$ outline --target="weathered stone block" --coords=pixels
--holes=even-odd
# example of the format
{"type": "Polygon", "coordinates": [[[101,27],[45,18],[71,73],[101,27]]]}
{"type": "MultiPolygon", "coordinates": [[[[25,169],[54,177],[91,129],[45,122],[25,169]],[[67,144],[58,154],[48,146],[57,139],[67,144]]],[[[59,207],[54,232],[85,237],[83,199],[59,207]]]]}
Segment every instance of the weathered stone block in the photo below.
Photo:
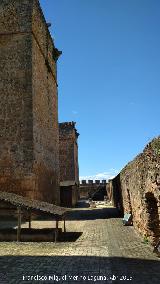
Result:
{"type": "Polygon", "coordinates": [[[108,190],[110,193],[110,197],[113,201],[115,206],[120,208],[123,212],[127,213],[131,213],[133,217],[133,224],[138,231],[143,235],[148,237],[152,243],[156,243],[160,237],[160,214],[159,210],[160,206],[159,181],[160,171],[160,137],[159,137],[152,140],[146,147],[143,152],[139,155],[123,169],[119,175],[109,182],[108,190]]]}
{"type": "Polygon", "coordinates": [[[50,202],[59,203],[59,139],[58,118],[57,95],[57,86],[56,63],[59,53],[55,47],[47,26],[45,19],[38,0],[1,0],[0,5],[0,92],[1,99],[0,104],[0,170],[0,189],[17,193],[31,198],[35,198],[50,202]]]}

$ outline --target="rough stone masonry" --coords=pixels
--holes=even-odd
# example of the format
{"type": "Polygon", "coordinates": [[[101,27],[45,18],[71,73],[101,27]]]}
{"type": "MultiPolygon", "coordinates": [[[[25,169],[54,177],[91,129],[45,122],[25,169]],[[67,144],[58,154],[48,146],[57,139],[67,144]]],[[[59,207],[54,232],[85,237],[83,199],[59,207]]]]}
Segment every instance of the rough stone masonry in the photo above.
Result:
{"type": "Polygon", "coordinates": [[[136,229],[144,236],[150,240],[152,244],[156,244],[160,237],[160,137],[154,139],[145,147],[144,151],[140,154],[123,169],[114,179],[109,182],[108,189],[109,195],[113,201],[115,206],[121,209],[122,212],[127,213],[131,213],[133,217],[133,224],[136,229]]]}
{"type": "Polygon", "coordinates": [[[57,102],[57,72],[56,63],[60,53],[55,47],[38,0],[0,0],[0,7],[0,98],[1,96],[0,104],[0,190],[12,192],[35,199],[52,202],[58,204],[59,202],[59,143],[58,119],[57,102]]]}
{"type": "Polygon", "coordinates": [[[76,122],[66,122],[62,123],[59,123],[59,146],[60,166],[60,180],[61,182],[66,181],[72,181],[77,184],[79,184],[79,176],[78,155],[78,145],[77,141],[79,134],[76,129],[75,126],[76,122]]]}
{"type": "Polygon", "coordinates": [[[79,195],[78,191],[79,179],[79,175],[78,154],[78,144],[77,142],[79,134],[76,129],[75,126],[76,122],[62,122],[64,123],[59,123],[59,148],[60,170],[60,183],[61,187],[60,191],[61,199],[61,205],[66,206],[74,206],[78,200],[79,195]]]}

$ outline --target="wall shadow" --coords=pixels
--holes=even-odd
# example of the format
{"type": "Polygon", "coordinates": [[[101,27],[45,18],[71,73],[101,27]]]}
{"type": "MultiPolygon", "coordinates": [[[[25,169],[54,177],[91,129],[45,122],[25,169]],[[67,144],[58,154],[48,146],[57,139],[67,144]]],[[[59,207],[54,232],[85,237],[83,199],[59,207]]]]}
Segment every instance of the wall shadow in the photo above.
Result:
{"type": "Polygon", "coordinates": [[[0,256],[0,283],[6,284],[11,283],[82,283],[114,283],[155,284],[159,284],[160,276],[160,261],[158,260],[135,259],[118,257],[104,257],[82,256],[51,256],[0,256]],[[28,278],[28,276],[33,276],[37,277],[37,275],[47,277],[51,276],[50,281],[35,281],[28,278]],[[78,276],[77,281],[74,281],[73,276],[78,276]],[[99,276],[103,276],[104,281],[98,279],[99,276]],[[55,277],[59,277],[57,282],[55,277]],[[111,277],[113,281],[109,281],[111,277]],[[62,277],[66,276],[67,277],[62,279],[62,277]],[[87,280],[89,276],[90,280],[87,280]]]}
{"type": "Polygon", "coordinates": [[[73,210],[67,213],[66,216],[66,220],[90,220],[103,219],[116,218],[120,217],[119,210],[118,212],[117,208],[106,208],[98,209],[94,208],[96,209],[77,210],[73,210]]]}
{"type": "Polygon", "coordinates": [[[84,199],[80,199],[75,206],[77,208],[89,208],[90,206],[88,202],[87,201],[89,200],[84,199]]]}

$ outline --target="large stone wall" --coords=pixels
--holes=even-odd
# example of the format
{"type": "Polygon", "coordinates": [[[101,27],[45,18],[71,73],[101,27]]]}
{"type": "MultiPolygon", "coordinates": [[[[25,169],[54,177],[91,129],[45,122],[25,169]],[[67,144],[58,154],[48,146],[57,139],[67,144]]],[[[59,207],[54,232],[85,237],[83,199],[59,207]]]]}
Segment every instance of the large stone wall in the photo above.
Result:
{"type": "Polygon", "coordinates": [[[79,176],[78,155],[78,146],[77,139],[79,134],[77,132],[75,128],[75,122],[67,122],[63,123],[59,123],[59,143],[60,163],[60,180],[61,182],[66,181],[73,181],[77,184],[79,184],[79,176]]]}
{"type": "Polygon", "coordinates": [[[72,207],[76,204],[79,198],[79,192],[78,188],[79,184],[79,176],[78,155],[78,145],[77,140],[79,135],[75,127],[75,122],[67,122],[63,123],[59,123],[59,147],[60,169],[60,186],[61,184],[60,195],[61,205],[63,206],[72,207]]]}
{"type": "Polygon", "coordinates": [[[114,202],[114,204],[118,207],[124,212],[132,213],[133,217],[133,225],[142,235],[146,235],[152,243],[156,243],[160,237],[160,137],[159,137],[152,140],[146,147],[143,152],[139,155],[123,169],[119,175],[109,182],[108,190],[112,191],[111,198],[114,202]]]}
{"type": "Polygon", "coordinates": [[[42,12],[36,2],[34,2],[33,11],[32,29],[33,33],[32,40],[32,72],[33,100],[33,130],[34,152],[34,159],[33,170],[37,178],[37,189],[35,193],[37,199],[41,199],[42,197],[49,201],[54,200],[60,201],[59,184],[59,137],[58,114],[57,80],[56,69],[56,61],[54,57],[55,48],[44,19],[42,12]]]}
{"type": "Polygon", "coordinates": [[[0,109],[0,190],[5,190],[33,198],[56,203],[59,203],[59,153],[58,142],[59,138],[58,127],[57,100],[56,63],[59,53],[55,47],[51,37],[41,9],[38,0],[1,0],[0,5],[0,92],[1,100],[0,109]]]}
{"type": "Polygon", "coordinates": [[[0,3],[0,99],[1,97],[0,106],[0,185],[0,189],[3,190],[13,191],[17,193],[24,189],[25,185],[24,185],[30,178],[28,174],[31,172],[33,156],[32,114],[32,79],[32,38],[28,31],[31,31],[31,7],[25,4],[27,2],[22,0],[22,6],[19,1],[2,0],[0,3]]]}

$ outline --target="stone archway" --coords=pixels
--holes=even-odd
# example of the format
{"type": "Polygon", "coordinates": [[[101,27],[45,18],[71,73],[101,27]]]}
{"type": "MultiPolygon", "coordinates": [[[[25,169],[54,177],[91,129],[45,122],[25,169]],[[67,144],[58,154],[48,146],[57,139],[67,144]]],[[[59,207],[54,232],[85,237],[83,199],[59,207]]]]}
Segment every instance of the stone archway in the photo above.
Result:
{"type": "Polygon", "coordinates": [[[158,202],[153,193],[151,192],[149,192],[145,194],[146,209],[147,215],[147,230],[148,234],[151,238],[154,244],[157,242],[160,236],[160,223],[159,219],[158,208],[157,204],[158,202]]]}

